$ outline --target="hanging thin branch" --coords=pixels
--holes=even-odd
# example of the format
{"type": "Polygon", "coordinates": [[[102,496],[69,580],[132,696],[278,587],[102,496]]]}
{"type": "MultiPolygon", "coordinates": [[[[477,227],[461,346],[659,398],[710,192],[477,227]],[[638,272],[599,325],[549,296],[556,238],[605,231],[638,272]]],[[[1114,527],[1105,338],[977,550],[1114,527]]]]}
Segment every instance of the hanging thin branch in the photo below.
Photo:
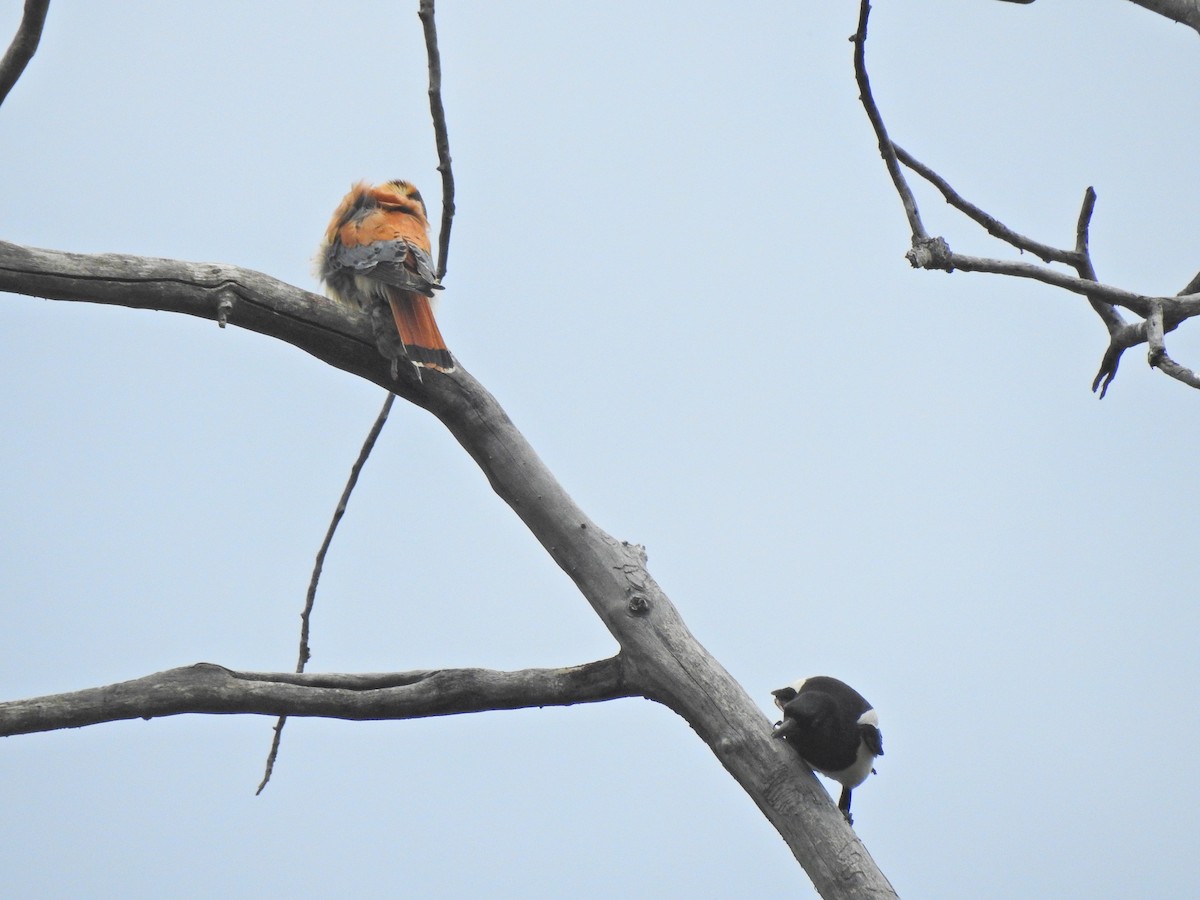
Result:
{"type": "MultiPolygon", "coordinates": [[[[315,603],[316,592],[324,561],[337,528],[346,510],[350,496],[356,486],[360,473],[374,446],[389,415],[395,396],[389,392],[352,468],[346,485],[336,507],[324,539],[316,557],[301,617],[301,628],[296,673],[303,673],[311,654],[309,643],[311,617],[315,603]]],[[[261,794],[271,777],[280,747],[282,732],[287,719],[285,714],[275,723],[272,743],[265,766],[264,775],[256,790],[256,795],[261,794]]]]}
{"type": "MultiPolygon", "coordinates": [[[[418,13],[421,20],[427,49],[429,76],[429,97],[436,144],[439,158],[438,171],[442,174],[443,192],[437,271],[439,282],[445,277],[452,222],[455,210],[453,178],[445,113],[441,96],[441,70],[437,39],[433,0],[421,0],[418,13]]],[[[395,395],[390,392],[360,452],[316,558],[303,612],[298,660],[296,672],[303,672],[310,655],[309,641],[311,614],[314,606],[316,589],[325,557],[361,471],[388,417],[395,395]]],[[[263,776],[255,795],[261,793],[269,781],[278,755],[286,716],[281,716],[274,727],[274,733],[263,776]]]]}

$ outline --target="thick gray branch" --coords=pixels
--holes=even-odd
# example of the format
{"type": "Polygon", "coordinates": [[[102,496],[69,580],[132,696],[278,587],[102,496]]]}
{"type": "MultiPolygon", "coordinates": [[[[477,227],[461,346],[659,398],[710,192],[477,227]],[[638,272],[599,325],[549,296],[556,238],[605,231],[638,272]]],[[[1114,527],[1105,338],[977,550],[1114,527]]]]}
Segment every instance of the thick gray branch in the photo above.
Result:
{"type": "Polygon", "coordinates": [[[1176,22],[1187,25],[1200,33],[1200,0],[1129,0],[1137,5],[1168,18],[1176,22]]]}
{"type": "Polygon", "coordinates": [[[314,716],[354,720],[406,719],[517,708],[572,705],[639,695],[626,681],[620,656],[576,667],[503,672],[480,669],[457,669],[378,674],[313,674],[240,672],[209,663],[199,663],[108,686],[0,704],[0,737],[117,721],[194,713],[314,716]]]}
{"type": "MultiPolygon", "coordinates": [[[[638,685],[638,692],[669,707],[686,720],[779,831],[824,898],[894,898],[893,889],[816,780],[794,752],[771,739],[770,721],[727,671],[691,635],[678,612],[647,571],[643,549],[614,539],[588,518],[563,489],[491,395],[462,367],[450,376],[427,371],[423,382],[392,382],[387,361],[377,353],[366,316],[350,316],[329,302],[262,274],[237,267],[111,255],[90,256],[29,249],[0,242],[0,289],[53,299],[85,301],[180,312],[229,322],[289,342],[322,360],[400,394],[438,417],[482,469],[492,486],[575,583],[621,646],[626,683],[638,685]]],[[[269,714],[305,715],[273,706],[269,714]]]]}
{"type": "Polygon", "coordinates": [[[259,272],[234,266],[112,254],[77,254],[26,247],[0,241],[0,290],[57,300],[73,300],[182,313],[214,321],[223,327],[227,323],[284,340],[330,364],[366,378],[411,400],[413,386],[407,381],[391,381],[389,364],[377,353],[368,317],[331,303],[327,298],[304,291],[259,272]]]}

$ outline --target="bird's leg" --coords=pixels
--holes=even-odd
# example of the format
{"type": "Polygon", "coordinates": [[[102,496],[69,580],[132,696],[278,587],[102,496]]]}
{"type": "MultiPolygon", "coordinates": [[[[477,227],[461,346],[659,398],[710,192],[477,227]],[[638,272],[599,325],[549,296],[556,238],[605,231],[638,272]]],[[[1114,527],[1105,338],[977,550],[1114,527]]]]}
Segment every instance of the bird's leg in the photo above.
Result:
{"type": "Polygon", "coordinates": [[[847,821],[848,825],[853,825],[853,819],[850,812],[851,798],[851,789],[847,787],[843,787],[840,797],[838,806],[847,821]]]}
{"type": "MultiPolygon", "coordinates": [[[[390,307],[385,303],[373,303],[370,309],[370,319],[377,349],[382,356],[391,361],[390,372],[392,380],[400,380],[400,364],[408,358],[406,349],[398,334],[390,307]]],[[[423,382],[419,368],[413,363],[412,367],[417,383],[423,382]]]]}

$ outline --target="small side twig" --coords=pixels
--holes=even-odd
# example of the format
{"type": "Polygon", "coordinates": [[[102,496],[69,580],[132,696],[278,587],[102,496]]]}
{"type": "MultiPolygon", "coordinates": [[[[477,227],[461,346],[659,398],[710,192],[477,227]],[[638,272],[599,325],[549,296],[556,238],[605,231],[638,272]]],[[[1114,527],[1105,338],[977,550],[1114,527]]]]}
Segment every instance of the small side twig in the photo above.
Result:
{"type": "MultiPolygon", "coordinates": [[[[386,422],[395,398],[395,394],[389,393],[353,465],[348,479],[316,557],[301,617],[301,628],[296,673],[303,673],[306,663],[312,657],[309,642],[311,616],[315,603],[316,590],[326,556],[337,528],[346,510],[350,496],[356,486],[360,473],[374,446],[386,422]]],[[[271,777],[280,746],[282,733],[286,720],[286,715],[279,717],[273,729],[274,733],[264,771],[264,775],[256,791],[256,795],[261,794],[271,777]]]]}
{"type": "Polygon", "coordinates": [[[37,49],[48,10],[49,0],[26,0],[20,25],[8,49],[0,63],[0,104],[2,104],[24,71],[37,49]]]}
{"type": "Polygon", "coordinates": [[[418,12],[422,24],[427,50],[429,74],[429,85],[428,92],[439,162],[437,168],[442,177],[442,214],[439,235],[439,247],[437,267],[439,281],[445,276],[451,229],[455,210],[455,188],[452,169],[445,112],[441,94],[441,69],[435,19],[434,0],[421,0],[418,12]]]}

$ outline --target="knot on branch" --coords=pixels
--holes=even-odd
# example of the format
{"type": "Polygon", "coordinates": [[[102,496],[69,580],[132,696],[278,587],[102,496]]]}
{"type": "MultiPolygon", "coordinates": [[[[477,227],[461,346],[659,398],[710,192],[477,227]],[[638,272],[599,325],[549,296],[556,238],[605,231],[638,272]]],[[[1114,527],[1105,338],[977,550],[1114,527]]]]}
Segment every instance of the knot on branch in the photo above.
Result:
{"type": "Polygon", "coordinates": [[[220,328],[225,328],[227,324],[229,313],[232,312],[234,305],[233,300],[228,296],[224,296],[218,301],[216,319],[220,328]]]}
{"type": "Polygon", "coordinates": [[[906,253],[906,258],[913,268],[943,270],[949,272],[953,271],[952,258],[952,253],[945,239],[941,237],[929,237],[920,239],[914,239],[912,249],[906,253]]]}

